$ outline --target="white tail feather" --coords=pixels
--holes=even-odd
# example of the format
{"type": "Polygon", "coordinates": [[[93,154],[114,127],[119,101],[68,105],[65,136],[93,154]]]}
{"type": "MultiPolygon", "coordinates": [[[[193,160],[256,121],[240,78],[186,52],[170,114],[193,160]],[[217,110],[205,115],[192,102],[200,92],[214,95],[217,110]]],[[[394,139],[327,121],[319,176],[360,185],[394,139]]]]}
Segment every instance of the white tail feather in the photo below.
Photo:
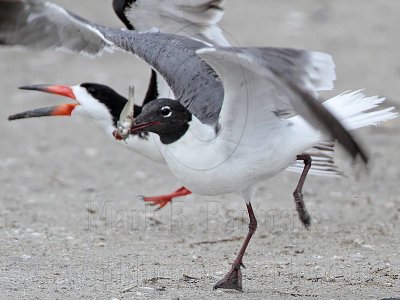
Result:
{"type": "Polygon", "coordinates": [[[354,130],[363,127],[375,125],[398,117],[398,114],[393,106],[385,109],[375,110],[381,104],[385,101],[385,98],[380,98],[376,96],[367,97],[360,91],[349,92],[343,93],[324,102],[323,105],[329,109],[343,124],[348,130],[354,130]]]}
{"type": "MultiPolygon", "coordinates": [[[[386,121],[393,119],[399,116],[394,107],[380,109],[379,107],[386,99],[375,96],[367,97],[360,91],[346,92],[332,98],[322,104],[329,109],[343,124],[349,130],[353,130],[369,126],[375,126],[386,121]]],[[[332,176],[344,176],[343,172],[338,169],[334,162],[333,155],[334,145],[334,141],[324,141],[304,153],[311,155],[313,161],[309,174],[315,175],[332,176]]],[[[292,172],[301,173],[304,167],[302,162],[297,161],[291,166],[287,170],[292,172]]]]}

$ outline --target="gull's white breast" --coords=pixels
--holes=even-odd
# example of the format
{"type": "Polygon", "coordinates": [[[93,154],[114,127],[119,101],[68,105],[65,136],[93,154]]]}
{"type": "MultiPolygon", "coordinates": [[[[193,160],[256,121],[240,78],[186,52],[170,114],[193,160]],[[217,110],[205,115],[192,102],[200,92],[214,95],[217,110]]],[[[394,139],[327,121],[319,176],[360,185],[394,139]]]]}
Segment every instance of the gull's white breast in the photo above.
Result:
{"type": "Polygon", "coordinates": [[[287,121],[282,121],[277,127],[267,128],[261,128],[257,130],[245,130],[239,140],[233,141],[222,133],[216,136],[210,128],[209,134],[200,131],[193,125],[200,121],[195,120],[185,135],[176,142],[168,145],[160,145],[161,152],[170,169],[185,187],[189,188],[192,192],[204,195],[215,195],[239,192],[259,181],[273,176],[285,169],[295,161],[298,154],[312,146],[318,137],[301,134],[301,128],[296,128],[287,121]]]}

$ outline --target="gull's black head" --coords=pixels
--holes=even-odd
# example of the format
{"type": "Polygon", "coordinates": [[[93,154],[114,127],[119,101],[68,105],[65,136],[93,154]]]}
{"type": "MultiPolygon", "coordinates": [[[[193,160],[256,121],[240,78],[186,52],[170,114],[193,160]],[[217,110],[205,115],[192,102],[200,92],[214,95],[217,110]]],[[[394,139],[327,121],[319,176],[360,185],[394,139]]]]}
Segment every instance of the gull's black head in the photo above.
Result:
{"type": "Polygon", "coordinates": [[[152,132],[158,134],[162,143],[167,144],[173,143],[185,134],[189,127],[189,123],[192,119],[191,113],[181,104],[178,101],[170,99],[156,99],[143,106],[142,111],[135,119],[135,126],[132,127],[132,133],[141,132],[152,132]]]}

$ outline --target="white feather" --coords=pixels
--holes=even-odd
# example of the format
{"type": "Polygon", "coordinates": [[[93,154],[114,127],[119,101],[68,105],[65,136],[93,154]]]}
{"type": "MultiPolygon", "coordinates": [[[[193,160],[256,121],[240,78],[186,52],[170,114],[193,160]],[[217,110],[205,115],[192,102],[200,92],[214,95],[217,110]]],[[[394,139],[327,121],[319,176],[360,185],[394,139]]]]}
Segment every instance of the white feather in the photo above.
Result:
{"type": "MultiPolygon", "coordinates": [[[[342,123],[348,130],[355,130],[364,127],[377,125],[384,122],[395,118],[399,116],[394,107],[382,109],[379,106],[386,100],[377,96],[366,97],[359,89],[358,91],[346,92],[336,96],[324,102],[323,105],[329,109],[342,123]]],[[[309,174],[315,175],[332,176],[342,176],[343,172],[338,169],[333,160],[333,150],[329,144],[325,144],[326,151],[313,148],[304,152],[311,155],[313,162],[309,174]]],[[[304,167],[303,162],[296,162],[286,170],[292,172],[301,173],[304,167]]],[[[299,115],[289,120],[298,124],[305,122],[299,115]]]]}
{"type": "Polygon", "coordinates": [[[356,91],[343,93],[324,102],[324,104],[338,119],[342,121],[347,130],[354,130],[363,127],[375,125],[397,117],[398,113],[394,111],[395,107],[388,107],[390,108],[376,110],[385,100],[385,98],[380,98],[377,96],[367,97],[360,90],[356,91]]]}

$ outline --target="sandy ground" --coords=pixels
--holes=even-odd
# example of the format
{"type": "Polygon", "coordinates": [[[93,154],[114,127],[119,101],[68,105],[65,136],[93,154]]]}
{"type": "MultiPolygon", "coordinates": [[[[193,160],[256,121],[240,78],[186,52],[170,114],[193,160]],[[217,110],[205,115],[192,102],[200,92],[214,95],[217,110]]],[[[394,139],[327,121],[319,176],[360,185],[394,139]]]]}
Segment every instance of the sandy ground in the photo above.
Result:
{"type": "MultiPolygon", "coordinates": [[[[0,49],[1,94],[0,127],[0,271],[0,299],[60,299],[64,298],[101,299],[245,299],[249,298],[260,299],[371,299],[400,298],[400,195],[399,120],[388,122],[383,127],[360,130],[359,136],[373,159],[367,175],[363,169],[357,173],[346,157],[339,154],[337,160],[348,172],[348,178],[338,179],[309,177],[305,189],[305,199],[313,218],[312,230],[306,231],[298,222],[291,194],[299,176],[285,173],[262,184],[254,205],[259,222],[259,228],[244,259],[244,293],[212,290],[212,286],[228,269],[247,229],[247,216],[244,203],[238,196],[205,197],[194,195],[178,201],[158,212],[138,201],[136,195],[166,193],[180,186],[166,169],[116,145],[91,124],[81,119],[61,118],[7,122],[7,115],[30,108],[61,103],[66,100],[54,96],[17,90],[17,86],[32,83],[50,83],[73,84],[88,81],[106,83],[126,95],[128,84],[134,83],[139,93],[143,93],[149,71],[142,63],[123,54],[107,55],[95,60],[53,52],[37,53],[0,49]]],[[[400,4],[397,0],[373,1],[313,1],[309,0],[285,1],[260,0],[246,1],[231,1],[227,5],[222,27],[235,45],[249,45],[298,47],[329,52],[335,59],[338,77],[335,92],[364,88],[368,95],[377,94],[388,97],[390,104],[400,105],[400,46],[399,29],[400,4]]],[[[110,1],[66,1],[55,1],[71,9],[76,4],[75,12],[92,20],[109,25],[120,26],[110,9],[110,1]]]]}

